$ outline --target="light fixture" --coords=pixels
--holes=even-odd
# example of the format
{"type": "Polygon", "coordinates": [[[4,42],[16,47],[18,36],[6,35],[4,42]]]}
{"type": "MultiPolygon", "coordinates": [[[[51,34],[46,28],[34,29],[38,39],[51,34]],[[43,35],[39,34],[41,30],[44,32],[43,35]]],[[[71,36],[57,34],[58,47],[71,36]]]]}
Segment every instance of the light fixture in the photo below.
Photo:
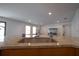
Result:
{"type": "Polygon", "coordinates": [[[58,43],[57,41],[57,45],[61,45],[58,43]]]}
{"type": "Polygon", "coordinates": [[[49,16],[53,14],[51,12],[47,13],[49,14],[49,16]]]}
{"type": "Polygon", "coordinates": [[[32,44],[29,42],[28,45],[29,46],[32,44]]]}
{"type": "Polygon", "coordinates": [[[28,22],[31,22],[31,20],[28,20],[28,22]]]}

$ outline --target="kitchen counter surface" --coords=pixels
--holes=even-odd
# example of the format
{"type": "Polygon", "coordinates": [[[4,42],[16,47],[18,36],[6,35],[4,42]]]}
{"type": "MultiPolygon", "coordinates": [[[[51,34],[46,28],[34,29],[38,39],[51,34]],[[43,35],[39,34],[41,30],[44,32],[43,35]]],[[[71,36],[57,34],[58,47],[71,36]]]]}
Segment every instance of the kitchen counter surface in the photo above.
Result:
{"type": "Polygon", "coordinates": [[[32,48],[59,48],[62,47],[60,48],[65,47],[70,47],[75,48],[79,48],[79,46],[77,46],[70,44],[58,45],[60,44],[56,45],[55,44],[47,45],[35,45],[34,44],[30,45],[22,46],[18,45],[14,45],[4,46],[0,47],[0,50],[5,49],[19,49],[32,48]]]}
{"type": "Polygon", "coordinates": [[[15,45],[14,44],[12,45],[9,44],[9,45],[4,44],[4,45],[0,47],[0,50],[5,49],[18,49],[22,48],[20,49],[25,48],[53,48],[64,47],[68,47],[79,48],[79,46],[74,44],[74,42],[71,42],[73,41],[69,38],[59,38],[56,40],[57,42],[44,43],[30,43],[32,42],[24,43],[19,43],[15,45]]]}
{"type": "Polygon", "coordinates": [[[24,43],[10,44],[3,44],[0,48],[0,55],[3,56],[79,56],[79,42],[75,42],[75,43],[71,40],[73,39],[66,37],[68,38],[60,38],[54,39],[57,41],[55,42],[44,42],[46,41],[42,42],[36,42],[36,41],[34,42],[30,41],[32,42],[29,41],[24,43]]]}

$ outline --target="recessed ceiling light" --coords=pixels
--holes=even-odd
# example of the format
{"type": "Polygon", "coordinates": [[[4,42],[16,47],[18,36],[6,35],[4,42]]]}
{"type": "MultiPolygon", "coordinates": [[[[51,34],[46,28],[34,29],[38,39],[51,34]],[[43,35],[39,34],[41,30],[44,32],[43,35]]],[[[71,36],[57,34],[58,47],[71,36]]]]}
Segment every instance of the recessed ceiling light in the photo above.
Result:
{"type": "Polygon", "coordinates": [[[52,15],[52,13],[50,12],[47,14],[52,15]]]}
{"type": "Polygon", "coordinates": [[[28,22],[31,22],[31,20],[28,20],[28,22]]]}

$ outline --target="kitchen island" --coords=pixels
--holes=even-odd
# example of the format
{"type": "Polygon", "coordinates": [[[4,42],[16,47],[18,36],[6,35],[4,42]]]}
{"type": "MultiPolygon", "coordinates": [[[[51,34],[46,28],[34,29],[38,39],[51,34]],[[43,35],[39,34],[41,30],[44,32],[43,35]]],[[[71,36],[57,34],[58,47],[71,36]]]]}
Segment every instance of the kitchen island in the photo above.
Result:
{"type": "MultiPolygon", "coordinates": [[[[58,38],[57,42],[34,42],[36,43],[32,42],[29,42],[29,41],[25,43],[20,43],[16,45],[5,45],[0,47],[0,55],[3,56],[79,56],[79,46],[74,45],[72,41],[71,43],[71,39],[70,41],[66,39],[60,40],[58,38]]],[[[61,38],[60,37],[60,39],[61,39],[61,38]]]]}
{"type": "Polygon", "coordinates": [[[79,48],[76,48],[76,46],[68,45],[55,45],[51,46],[11,46],[1,47],[0,50],[0,55],[5,56],[74,56],[79,55],[79,48]]]}

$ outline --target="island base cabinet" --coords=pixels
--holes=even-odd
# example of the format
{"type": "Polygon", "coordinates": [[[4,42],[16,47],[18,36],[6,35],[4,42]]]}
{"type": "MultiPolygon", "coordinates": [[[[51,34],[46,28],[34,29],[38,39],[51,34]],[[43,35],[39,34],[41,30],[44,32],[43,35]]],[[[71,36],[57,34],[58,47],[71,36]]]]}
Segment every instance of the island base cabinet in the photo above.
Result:
{"type": "Polygon", "coordinates": [[[5,56],[31,56],[38,55],[38,50],[36,49],[30,49],[26,48],[28,49],[6,49],[2,51],[2,55],[5,56]]]}
{"type": "Polygon", "coordinates": [[[53,49],[49,48],[47,49],[40,49],[40,55],[45,56],[74,56],[74,48],[51,48],[53,49]]]}
{"type": "Polygon", "coordinates": [[[2,52],[0,49],[0,55],[1,57],[1,52],[2,52]]]}
{"type": "Polygon", "coordinates": [[[76,48],[75,51],[76,56],[79,56],[79,48],[76,48]]]}
{"type": "Polygon", "coordinates": [[[23,49],[6,49],[2,50],[1,54],[4,56],[74,56],[75,55],[74,50],[76,49],[72,48],[27,48],[23,49]]]}

